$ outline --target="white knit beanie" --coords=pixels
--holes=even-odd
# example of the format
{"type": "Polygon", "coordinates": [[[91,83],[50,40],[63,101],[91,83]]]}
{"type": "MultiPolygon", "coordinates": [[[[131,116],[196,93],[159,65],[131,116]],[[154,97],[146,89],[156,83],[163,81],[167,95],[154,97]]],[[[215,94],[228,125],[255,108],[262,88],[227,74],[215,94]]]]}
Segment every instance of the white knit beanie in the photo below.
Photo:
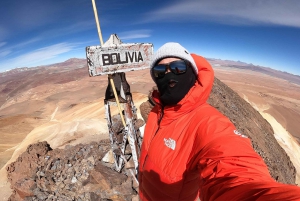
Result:
{"type": "Polygon", "coordinates": [[[183,47],[178,43],[173,42],[169,42],[160,47],[153,56],[152,62],[150,66],[150,71],[153,81],[154,79],[154,78],[152,74],[152,69],[157,63],[159,61],[165,58],[172,57],[178,58],[186,60],[190,62],[196,75],[198,74],[198,69],[196,65],[194,60],[189,52],[183,47]]]}

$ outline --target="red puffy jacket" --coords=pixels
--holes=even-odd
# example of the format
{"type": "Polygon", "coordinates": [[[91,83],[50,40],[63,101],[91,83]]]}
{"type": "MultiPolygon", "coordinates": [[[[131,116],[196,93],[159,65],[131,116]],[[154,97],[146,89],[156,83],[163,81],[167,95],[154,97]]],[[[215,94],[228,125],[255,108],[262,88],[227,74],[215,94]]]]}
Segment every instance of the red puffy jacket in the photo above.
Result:
{"type": "Polygon", "coordinates": [[[197,200],[199,196],[202,201],[248,201],[259,200],[263,201],[272,200],[300,200],[300,188],[296,186],[281,184],[272,179],[262,158],[253,150],[250,140],[238,132],[230,120],[210,105],[206,103],[212,87],[214,76],[213,70],[205,59],[196,55],[192,55],[198,68],[198,80],[185,97],[175,106],[166,106],[163,110],[159,103],[158,94],[154,92],[153,96],[158,103],[150,113],[147,122],[139,162],[139,193],[141,200],[166,201],[173,201],[177,200],[188,201],[197,200]]]}

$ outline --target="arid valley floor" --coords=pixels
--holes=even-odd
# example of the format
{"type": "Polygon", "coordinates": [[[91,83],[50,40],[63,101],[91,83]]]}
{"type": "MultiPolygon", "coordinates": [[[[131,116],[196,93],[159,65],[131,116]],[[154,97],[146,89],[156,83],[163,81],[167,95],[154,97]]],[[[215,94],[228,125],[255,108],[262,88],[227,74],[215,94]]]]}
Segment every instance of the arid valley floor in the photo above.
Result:
{"type": "MultiPolygon", "coordinates": [[[[107,85],[107,76],[89,77],[84,59],[71,59],[65,62],[45,67],[10,71],[5,73],[0,73],[0,191],[1,199],[7,200],[11,193],[6,177],[6,165],[14,161],[26,149],[28,145],[40,141],[46,141],[54,148],[63,148],[68,144],[75,145],[81,143],[86,143],[97,140],[108,138],[103,99],[107,85]]],[[[215,76],[235,91],[244,99],[250,103],[273,127],[275,137],[279,143],[286,151],[297,170],[296,184],[300,184],[300,123],[300,84],[248,69],[235,68],[225,63],[218,65],[214,61],[215,76]]],[[[136,107],[147,100],[149,90],[155,85],[149,74],[149,69],[138,71],[134,71],[126,73],[127,80],[130,85],[134,103],[136,107]]],[[[117,109],[111,112],[117,113],[117,109]]]]}

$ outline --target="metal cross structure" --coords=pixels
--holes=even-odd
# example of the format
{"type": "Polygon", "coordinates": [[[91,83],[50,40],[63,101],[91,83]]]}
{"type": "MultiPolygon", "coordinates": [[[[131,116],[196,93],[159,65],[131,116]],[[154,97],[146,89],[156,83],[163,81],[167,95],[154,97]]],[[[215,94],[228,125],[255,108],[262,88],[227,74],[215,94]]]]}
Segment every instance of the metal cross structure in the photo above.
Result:
{"type": "Polygon", "coordinates": [[[86,54],[88,66],[88,69],[90,76],[95,76],[108,74],[110,82],[108,82],[104,102],[107,122],[111,144],[115,161],[115,168],[119,173],[125,165],[130,166],[132,161],[135,171],[135,175],[137,174],[139,153],[142,140],[138,129],[135,125],[137,118],[137,110],[133,102],[129,84],[128,83],[125,76],[125,72],[149,68],[151,57],[153,53],[153,45],[148,43],[135,43],[123,44],[116,34],[112,34],[106,43],[102,46],[90,46],[86,48],[86,54]],[[111,111],[111,106],[119,106],[119,116],[112,116],[111,111]]]}

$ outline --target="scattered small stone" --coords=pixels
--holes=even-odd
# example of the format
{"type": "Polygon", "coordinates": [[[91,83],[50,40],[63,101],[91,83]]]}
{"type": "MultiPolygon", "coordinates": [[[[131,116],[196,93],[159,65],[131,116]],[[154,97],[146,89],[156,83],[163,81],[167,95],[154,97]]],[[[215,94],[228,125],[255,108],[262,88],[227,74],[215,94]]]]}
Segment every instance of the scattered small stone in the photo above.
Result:
{"type": "Polygon", "coordinates": [[[53,165],[51,168],[51,170],[56,170],[56,165],[53,165]]]}
{"type": "Polygon", "coordinates": [[[46,193],[42,192],[38,192],[36,195],[36,197],[40,200],[46,200],[48,197],[46,193]]]}
{"type": "Polygon", "coordinates": [[[91,157],[87,158],[87,161],[91,162],[92,165],[95,165],[95,160],[93,156],[89,156],[91,157]]]}
{"type": "Polygon", "coordinates": [[[139,201],[139,197],[140,196],[136,195],[132,197],[131,201],[139,201]]]}
{"type": "Polygon", "coordinates": [[[109,150],[102,159],[102,161],[106,162],[107,163],[111,163],[111,164],[115,163],[115,161],[112,150],[109,150]]]}
{"type": "Polygon", "coordinates": [[[76,183],[77,181],[76,177],[74,176],[71,181],[72,183],[76,183]]]}

